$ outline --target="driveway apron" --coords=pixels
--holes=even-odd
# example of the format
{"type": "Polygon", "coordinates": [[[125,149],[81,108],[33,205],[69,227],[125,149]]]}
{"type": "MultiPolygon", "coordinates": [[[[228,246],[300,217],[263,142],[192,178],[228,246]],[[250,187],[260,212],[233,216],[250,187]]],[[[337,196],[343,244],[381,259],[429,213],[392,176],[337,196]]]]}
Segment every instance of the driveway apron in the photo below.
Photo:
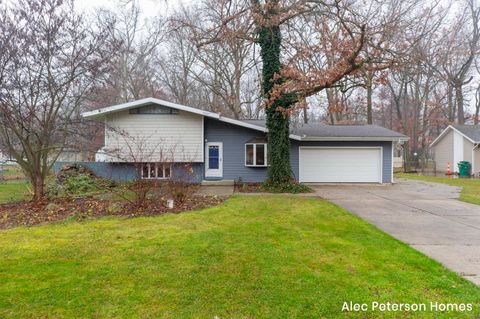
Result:
{"type": "Polygon", "coordinates": [[[462,202],[458,200],[461,189],[443,184],[431,183],[401,179],[396,180],[396,184],[387,186],[365,185],[313,185],[316,195],[329,200],[346,209],[428,256],[440,262],[445,266],[480,286],[480,206],[462,202]]]}

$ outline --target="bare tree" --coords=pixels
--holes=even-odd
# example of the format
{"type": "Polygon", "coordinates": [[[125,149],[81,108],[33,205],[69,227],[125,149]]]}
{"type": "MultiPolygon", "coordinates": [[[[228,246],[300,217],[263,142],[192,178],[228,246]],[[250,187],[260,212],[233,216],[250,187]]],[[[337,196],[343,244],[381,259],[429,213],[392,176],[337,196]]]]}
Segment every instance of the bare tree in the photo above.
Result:
{"type": "Polygon", "coordinates": [[[156,59],[160,71],[158,75],[167,96],[175,102],[186,105],[202,105],[202,93],[198,83],[193,77],[192,73],[197,61],[197,50],[194,42],[190,38],[189,30],[184,28],[179,28],[173,21],[194,14],[184,7],[181,11],[176,13],[170,17],[170,22],[168,25],[168,31],[165,38],[166,44],[166,48],[158,53],[156,59]]]}
{"type": "Polygon", "coordinates": [[[96,91],[96,96],[91,96],[94,100],[99,99],[104,103],[111,104],[122,103],[146,97],[159,97],[163,96],[157,74],[157,68],[155,61],[159,45],[164,40],[164,21],[160,18],[142,22],[141,11],[137,0],[118,0],[116,9],[112,11],[103,9],[97,13],[97,24],[102,28],[108,26],[107,42],[112,51],[112,55],[107,65],[109,69],[96,91]]]}
{"type": "Polygon", "coordinates": [[[450,111],[450,121],[455,118],[455,105],[457,119],[459,124],[465,124],[464,95],[464,86],[472,81],[474,77],[468,77],[472,66],[478,53],[480,37],[480,7],[476,0],[465,0],[465,9],[451,29],[446,31],[443,41],[448,44],[444,46],[445,61],[442,66],[442,71],[449,85],[449,94],[448,98],[450,111]],[[455,104],[452,102],[453,94],[453,90],[455,94],[455,104]]]}
{"type": "Polygon", "coordinates": [[[64,146],[74,115],[87,91],[102,68],[103,57],[99,49],[103,42],[102,32],[92,32],[87,26],[82,16],[77,14],[71,1],[41,0],[20,0],[2,13],[2,27],[12,37],[2,47],[0,61],[4,62],[3,80],[0,84],[0,137],[10,153],[19,164],[31,182],[34,190],[34,200],[41,200],[44,195],[44,181],[52,166],[64,146]]]}
{"type": "Polygon", "coordinates": [[[479,124],[480,120],[480,84],[477,84],[477,86],[475,92],[475,110],[473,119],[475,125],[479,124]]]}

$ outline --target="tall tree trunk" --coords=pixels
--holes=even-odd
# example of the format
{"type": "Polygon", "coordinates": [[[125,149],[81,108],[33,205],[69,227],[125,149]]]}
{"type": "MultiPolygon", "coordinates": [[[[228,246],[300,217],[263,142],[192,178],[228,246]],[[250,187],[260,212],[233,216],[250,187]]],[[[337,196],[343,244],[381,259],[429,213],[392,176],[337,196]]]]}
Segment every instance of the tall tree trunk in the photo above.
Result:
{"type": "Polygon", "coordinates": [[[241,100],[240,94],[241,90],[241,73],[239,70],[235,73],[235,77],[234,88],[232,94],[234,94],[233,110],[233,114],[235,119],[240,119],[241,115],[242,115],[241,100]]]}
{"type": "Polygon", "coordinates": [[[464,110],[463,99],[463,86],[460,82],[460,84],[455,85],[455,93],[457,108],[458,120],[458,124],[464,124],[465,122],[464,110]]]}
{"type": "Polygon", "coordinates": [[[393,130],[393,103],[395,102],[391,101],[390,103],[389,112],[389,129],[393,130]]]}
{"type": "Polygon", "coordinates": [[[425,173],[426,166],[427,162],[428,144],[427,143],[428,123],[428,119],[429,111],[428,104],[430,92],[430,87],[428,84],[425,88],[423,112],[422,116],[421,135],[422,133],[421,146],[421,164],[422,174],[425,173]]]}
{"type": "Polygon", "coordinates": [[[455,118],[455,109],[453,99],[453,87],[449,82],[447,90],[447,96],[448,114],[448,118],[449,122],[454,122],[455,118]]]}
{"type": "Polygon", "coordinates": [[[373,85],[373,76],[371,72],[367,72],[366,76],[366,80],[367,100],[367,124],[373,124],[373,116],[372,105],[373,85]]]}
{"type": "Polygon", "coordinates": [[[475,112],[474,123],[475,125],[479,124],[480,110],[480,104],[478,104],[477,103],[475,112]]]}
{"type": "MultiPolygon", "coordinates": [[[[291,182],[292,178],[290,163],[290,150],[289,127],[290,119],[288,113],[283,111],[289,108],[291,103],[286,95],[274,97],[274,101],[266,109],[266,122],[268,130],[268,158],[269,164],[267,172],[267,183],[273,186],[280,186],[285,185],[291,182]]],[[[281,34],[279,25],[271,25],[267,22],[265,26],[260,27],[259,32],[259,41],[263,66],[262,74],[263,78],[263,90],[264,94],[267,99],[271,98],[272,90],[275,84],[281,83],[281,79],[275,79],[275,75],[280,74],[281,65],[280,57],[281,34]]]]}
{"type": "Polygon", "coordinates": [[[480,113],[480,84],[477,88],[476,93],[475,110],[474,123],[475,125],[479,124],[480,118],[479,119],[480,113]]]}
{"type": "Polygon", "coordinates": [[[309,120],[308,115],[308,107],[306,103],[305,102],[303,109],[303,121],[306,125],[307,124],[309,120]]]}
{"type": "MultiPolygon", "coordinates": [[[[413,104],[412,102],[413,110],[412,137],[412,151],[418,154],[419,132],[418,125],[419,127],[420,111],[422,104],[420,93],[420,87],[419,78],[418,74],[413,82],[412,80],[412,84],[415,88],[411,88],[413,95],[413,104]]],[[[418,159],[418,155],[415,159],[417,161],[418,159]]]]}
{"type": "Polygon", "coordinates": [[[328,108],[328,114],[332,125],[336,123],[337,121],[337,119],[335,109],[335,99],[333,95],[333,89],[329,88],[330,89],[326,89],[327,100],[328,108]]]}

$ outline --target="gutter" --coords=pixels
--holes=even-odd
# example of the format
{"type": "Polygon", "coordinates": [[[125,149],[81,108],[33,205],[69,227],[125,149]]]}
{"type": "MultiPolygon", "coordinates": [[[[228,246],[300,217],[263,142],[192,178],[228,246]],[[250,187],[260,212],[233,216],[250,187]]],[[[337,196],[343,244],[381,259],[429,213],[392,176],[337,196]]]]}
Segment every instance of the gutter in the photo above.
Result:
{"type": "Polygon", "coordinates": [[[409,140],[409,137],[366,137],[368,136],[362,137],[314,137],[302,136],[300,141],[378,141],[399,142],[404,142],[409,140]]]}

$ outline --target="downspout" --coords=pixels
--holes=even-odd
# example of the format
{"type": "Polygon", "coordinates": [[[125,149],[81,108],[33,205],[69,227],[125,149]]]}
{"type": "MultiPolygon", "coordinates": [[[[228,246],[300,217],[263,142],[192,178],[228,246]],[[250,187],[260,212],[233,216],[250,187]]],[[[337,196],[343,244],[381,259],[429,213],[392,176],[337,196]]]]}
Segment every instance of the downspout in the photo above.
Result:
{"type": "Polygon", "coordinates": [[[474,147],[472,149],[472,171],[474,177],[475,175],[475,150],[479,147],[480,143],[474,144],[474,147]]]}

